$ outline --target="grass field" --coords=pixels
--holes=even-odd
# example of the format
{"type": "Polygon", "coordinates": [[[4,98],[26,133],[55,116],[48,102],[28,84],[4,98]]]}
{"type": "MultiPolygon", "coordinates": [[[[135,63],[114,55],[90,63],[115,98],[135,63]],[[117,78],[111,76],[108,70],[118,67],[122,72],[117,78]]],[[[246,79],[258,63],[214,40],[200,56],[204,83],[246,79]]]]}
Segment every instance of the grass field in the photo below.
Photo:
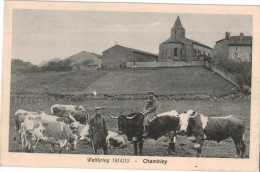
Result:
{"type": "Polygon", "coordinates": [[[180,68],[166,68],[144,69],[138,69],[130,71],[129,70],[117,71],[112,71],[105,76],[95,82],[88,87],[85,92],[93,91],[94,90],[101,94],[117,95],[120,94],[145,94],[149,89],[154,91],[159,95],[168,95],[191,94],[203,94],[217,96],[225,94],[230,93],[234,86],[217,74],[213,73],[206,68],[202,67],[184,67],[180,68]]]}
{"type": "Polygon", "coordinates": [[[12,73],[11,80],[11,91],[14,92],[22,93],[26,92],[33,93],[71,93],[80,91],[85,89],[94,82],[102,77],[110,71],[102,70],[95,71],[91,70],[93,71],[78,71],[58,72],[54,72],[32,73],[12,73]]]}
{"type": "MultiPolygon", "coordinates": [[[[102,112],[106,119],[109,130],[117,131],[117,121],[109,118],[109,114],[116,116],[120,114],[126,114],[137,111],[141,111],[146,101],[136,100],[112,101],[110,100],[90,100],[82,102],[56,102],[52,101],[33,104],[11,105],[10,110],[10,119],[9,142],[9,151],[12,152],[25,152],[24,151],[19,142],[13,140],[14,126],[14,114],[16,110],[20,108],[33,111],[42,110],[50,112],[50,106],[55,103],[74,104],[81,104],[93,115],[95,105],[103,108],[102,112]]],[[[229,100],[207,101],[201,100],[197,101],[189,100],[182,100],[175,102],[167,100],[159,100],[159,113],[175,109],[180,113],[188,109],[193,109],[202,114],[209,116],[213,116],[218,115],[222,116],[231,114],[244,116],[246,123],[246,133],[245,138],[247,147],[246,156],[248,157],[249,148],[250,118],[250,101],[245,99],[238,100],[229,100]],[[175,104],[173,108],[173,103],[175,104]]],[[[176,154],[168,155],[166,154],[167,150],[167,143],[165,136],[156,141],[149,139],[145,140],[143,154],[150,156],[163,156],[186,157],[194,157],[196,153],[191,142],[187,141],[185,136],[178,136],[176,146],[176,154]]],[[[206,141],[203,148],[202,157],[234,158],[235,152],[235,148],[232,139],[228,139],[219,143],[211,141],[206,141]]],[[[127,148],[121,149],[109,149],[109,154],[116,155],[133,155],[133,145],[129,142],[127,148]]],[[[74,154],[92,154],[92,148],[89,148],[84,142],[80,142],[77,150],[72,152],[74,154]]],[[[40,144],[36,152],[39,153],[49,153],[49,145],[40,144]]],[[[103,153],[100,149],[98,153],[103,153]]]]}
{"type": "Polygon", "coordinates": [[[138,69],[132,70],[128,69],[118,70],[107,70],[85,71],[54,72],[42,73],[12,74],[11,87],[12,92],[21,92],[44,93],[50,92],[53,93],[83,93],[88,94],[92,91],[97,91],[98,94],[118,95],[121,94],[143,94],[147,92],[147,90],[153,90],[156,94],[161,95],[201,94],[215,96],[225,95],[231,92],[234,86],[217,74],[216,74],[204,67],[183,67],[181,68],[167,68],[145,69],[138,69]]]}

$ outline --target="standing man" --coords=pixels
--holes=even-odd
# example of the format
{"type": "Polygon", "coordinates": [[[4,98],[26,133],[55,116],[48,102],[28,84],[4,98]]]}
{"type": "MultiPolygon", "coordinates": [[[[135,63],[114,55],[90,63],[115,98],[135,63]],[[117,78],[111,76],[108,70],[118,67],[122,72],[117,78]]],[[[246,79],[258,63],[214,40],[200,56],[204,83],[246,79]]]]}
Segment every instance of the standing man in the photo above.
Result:
{"type": "Polygon", "coordinates": [[[101,115],[101,109],[100,107],[96,107],[95,110],[95,115],[92,117],[91,117],[89,125],[89,134],[92,140],[92,144],[94,152],[94,154],[97,154],[97,149],[101,147],[102,147],[105,155],[107,155],[107,148],[106,137],[108,136],[108,132],[105,119],[103,115],[101,115]]]}
{"type": "Polygon", "coordinates": [[[158,101],[151,90],[150,92],[149,90],[148,95],[148,99],[147,103],[144,108],[143,113],[145,117],[144,118],[144,132],[143,136],[145,137],[148,136],[149,132],[149,126],[150,122],[154,120],[157,116],[158,101]]]}

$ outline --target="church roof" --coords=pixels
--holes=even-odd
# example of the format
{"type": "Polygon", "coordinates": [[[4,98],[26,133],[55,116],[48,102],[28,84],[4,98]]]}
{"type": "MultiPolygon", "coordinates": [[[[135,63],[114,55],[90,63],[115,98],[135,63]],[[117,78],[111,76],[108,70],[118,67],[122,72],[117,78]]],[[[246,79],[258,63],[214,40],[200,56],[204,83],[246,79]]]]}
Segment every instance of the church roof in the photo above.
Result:
{"type": "Polygon", "coordinates": [[[161,43],[163,44],[174,43],[178,43],[182,44],[189,45],[195,44],[206,48],[212,49],[212,48],[199,42],[186,38],[180,38],[182,37],[174,38],[176,37],[172,37],[168,39],[165,41],[161,43]]]}
{"type": "MultiPolygon", "coordinates": [[[[182,36],[176,36],[174,35],[170,37],[170,38],[160,44],[178,43],[186,45],[191,45],[195,44],[206,48],[212,49],[212,48],[208,46],[193,40],[186,38],[185,39],[185,34],[182,36]]],[[[180,19],[179,16],[178,16],[173,27],[173,29],[184,29],[183,27],[180,19]]]]}
{"type": "Polygon", "coordinates": [[[174,28],[183,28],[181,21],[179,17],[180,16],[178,16],[173,27],[174,28]]]}

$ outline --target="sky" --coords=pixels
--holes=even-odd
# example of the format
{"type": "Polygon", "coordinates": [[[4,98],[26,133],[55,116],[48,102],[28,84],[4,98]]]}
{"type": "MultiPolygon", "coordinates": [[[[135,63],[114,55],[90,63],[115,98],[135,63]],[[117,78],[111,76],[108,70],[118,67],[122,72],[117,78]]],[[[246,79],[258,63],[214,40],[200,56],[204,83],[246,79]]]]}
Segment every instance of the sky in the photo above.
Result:
{"type": "Polygon", "coordinates": [[[103,51],[117,44],[124,46],[158,54],[159,50],[159,44],[169,38],[171,30],[179,14],[182,24],[186,31],[186,37],[202,43],[214,48],[216,41],[224,38],[226,32],[230,32],[231,36],[238,35],[242,32],[246,35],[252,35],[252,17],[248,15],[196,14],[165,13],[129,12],[74,11],[64,10],[26,10],[15,10],[13,15],[12,44],[12,58],[30,62],[34,64],[39,64],[44,61],[55,58],[63,59],[83,51],[93,52],[101,55],[103,51]]]}

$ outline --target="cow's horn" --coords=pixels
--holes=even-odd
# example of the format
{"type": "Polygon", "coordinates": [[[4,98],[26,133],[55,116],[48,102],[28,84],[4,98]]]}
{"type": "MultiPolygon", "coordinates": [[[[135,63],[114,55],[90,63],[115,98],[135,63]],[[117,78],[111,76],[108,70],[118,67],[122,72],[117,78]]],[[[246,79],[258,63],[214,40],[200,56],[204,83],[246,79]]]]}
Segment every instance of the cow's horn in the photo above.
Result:
{"type": "Polygon", "coordinates": [[[113,119],[117,119],[119,118],[111,115],[109,115],[109,116],[113,119]]]}
{"type": "Polygon", "coordinates": [[[75,122],[76,120],[71,114],[70,112],[67,113],[69,114],[68,117],[75,122]]]}
{"type": "Polygon", "coordinates": [[[137,114],[131,117],[128,117],[126,116],[127,119],[133,119],[137,114]]]}

